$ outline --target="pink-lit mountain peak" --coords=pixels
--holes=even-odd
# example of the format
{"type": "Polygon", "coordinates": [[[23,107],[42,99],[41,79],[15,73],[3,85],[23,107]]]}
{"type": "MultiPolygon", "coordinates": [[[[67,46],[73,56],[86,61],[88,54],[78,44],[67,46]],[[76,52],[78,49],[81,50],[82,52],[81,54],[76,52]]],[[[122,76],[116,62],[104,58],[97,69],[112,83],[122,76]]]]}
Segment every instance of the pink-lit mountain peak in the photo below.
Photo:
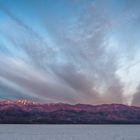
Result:
{"type": "Polygon", "coordinates": [[[129,106],[120,104],[111,104],[95,105],[77,104],[73,105],[62,103],[42,103],[34,102],[26,100],[19,100],[17,101],[1,101],[0,104],[0,123],[37,123],[64,124],[93,124],[112,124],[112,123],[116,124],[120,123],[131,124],[139,123],[140,125],[140,107],[129,106]]]}
{"type": "Polygon", "coordinates": [[[27,107],[31,109],[38,108],[46,110],[44,111],[49,111],[50,109],[55,110],[74,110],[81,111],[79,110],[88,111],[114,111],[130,109],[139,109],[139,107],[129,106],[121,104],[106,104],[98,105],[82,104],[76,104],[74,105],[62,103],[45,103],[35,102],[28,100],[20,100],[14,101],[9,100],[5,101],[1,101],[0,104],[0,110],[2,106],[10,106],[12,105],[13,107],[17,106],[22,108],[26,108],[27,107]]]}

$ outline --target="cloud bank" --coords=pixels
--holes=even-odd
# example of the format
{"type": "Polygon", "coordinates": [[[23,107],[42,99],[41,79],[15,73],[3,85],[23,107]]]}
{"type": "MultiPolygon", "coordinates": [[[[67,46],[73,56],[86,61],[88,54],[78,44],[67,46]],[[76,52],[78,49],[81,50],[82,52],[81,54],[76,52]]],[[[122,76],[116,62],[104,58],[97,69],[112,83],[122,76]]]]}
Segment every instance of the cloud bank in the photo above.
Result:
{"type": "MultiPolygon", "coordinates": [[[[42,12],[37,11],[42,24],[41,25],[44,30],[42,34],[34,30],[32,26],[27,24],[24,20],[20,18],[11,10],[6,7],[2,6],[0,10],[3,13],[4,17],[1,21],[0,26],[0,87],[0,99],[26,99],[38,101],[77,103],[95,104],[110,103],[129,103],[124,93],[127,89],[125,81],[122,73],[126,70],[123,64],[128,57],[129,52],[125,53],[124,49],[114,47],[110,42],[111,38],[116,37],[116,32],[115,27],[119,30],[123,27],[124,22],[131,20],[134,16],[128,16],[127,19],[122,20],[121,17],[114,19],[106,7],[102,7],[103,2],[93,2],[91,1],[81,6],[80,12],[75,13],[75,17],[65,18],[60,23],[58,19],[52,18],[53,25],[46,24],[46,17],[40,13],[42,12]],[[44,39],[44,32],[46,33],[44,39]],[[51,38],[50,43],[48,40],[51,38]]],[[[134,94],[132,104],[139,105],[138,103],[139,91],[134,94]]],[[[80,0],[73,3],[76,4],[80,3],[80,0]]],[[[127,7],[125,12],[130,10],[127,7]]],[[[135,16],[136,19],[139,16],[135,16]]]]}

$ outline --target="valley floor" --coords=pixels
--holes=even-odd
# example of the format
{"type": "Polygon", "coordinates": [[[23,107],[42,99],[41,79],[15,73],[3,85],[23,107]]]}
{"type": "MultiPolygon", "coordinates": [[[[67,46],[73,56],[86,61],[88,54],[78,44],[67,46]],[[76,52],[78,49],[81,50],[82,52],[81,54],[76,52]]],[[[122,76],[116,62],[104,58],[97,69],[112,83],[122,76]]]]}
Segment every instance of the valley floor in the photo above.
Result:
{"type": "Polygon", "coordinates": [[[0,125],[0,140],[140,140],[140,125],[0,125]]]}

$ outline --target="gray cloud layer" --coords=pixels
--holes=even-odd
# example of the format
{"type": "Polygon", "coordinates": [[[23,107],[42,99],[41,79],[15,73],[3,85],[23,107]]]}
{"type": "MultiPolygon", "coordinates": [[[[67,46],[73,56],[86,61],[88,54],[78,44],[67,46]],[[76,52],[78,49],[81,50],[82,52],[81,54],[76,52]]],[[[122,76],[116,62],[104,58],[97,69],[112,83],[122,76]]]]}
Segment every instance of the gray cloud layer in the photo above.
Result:
{"type": "MultiPolygon", "coordinates": [[[[52,28],[54,35],[51,37],[57,41],[55,47],[50,47],[48,43],[39,33],[35,32],[32,28],[26,24],[9,10],[5,8],[1,9],[7,18],[8,22],[1,25],[0,30],[0,36],[9,43],[6,44],[0,44],[0,89],[1,87],[0,97],[4,99],[28,99],[41,101],[56,102],[81,103],[90,103],[94,104],[107,103],[126,103],[126,102],[123,96],[123,91],[124,85],[117,74],[117,70],[119,69],[118,56],[108,49],[108,43],[110,27],[112,23],[112,18],[109,17],[107,12],[101,12],[100,3],[92,3],[84,7],[82,12],[77,16],[76,20],[70,22],[64,21],[65,26],[56,23],[52,28]],[[10,44],[15,52],[15,54],[6,46],[10,44]],[[17,54],[21,52],[21,55],[17,54]]],[[[136,100],[139,95],[137,91],[133,100],[133,104],[137,104],[138,101],[136,100]]],[[[47,29],[46,25],[43,26],[47,29]]],[[[42,20],[44,20],[44,16],[42,20]]]]}

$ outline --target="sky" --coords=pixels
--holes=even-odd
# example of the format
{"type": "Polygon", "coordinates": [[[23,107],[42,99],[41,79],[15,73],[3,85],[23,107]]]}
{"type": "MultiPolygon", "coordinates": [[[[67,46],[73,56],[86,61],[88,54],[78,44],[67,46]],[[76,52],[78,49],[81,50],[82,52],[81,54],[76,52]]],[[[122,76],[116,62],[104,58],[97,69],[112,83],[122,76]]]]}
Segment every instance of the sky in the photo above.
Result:
{"type": "Polygon", "coordinates": [[[29,100],[41,102],[61,102],[73,104],[81,103],[86,104],[106,104],[115,103],[140,106],[140,40],[139,41],[140,33],[140,0],[19,0],[0,0],[0,100],[29,100]]]}

